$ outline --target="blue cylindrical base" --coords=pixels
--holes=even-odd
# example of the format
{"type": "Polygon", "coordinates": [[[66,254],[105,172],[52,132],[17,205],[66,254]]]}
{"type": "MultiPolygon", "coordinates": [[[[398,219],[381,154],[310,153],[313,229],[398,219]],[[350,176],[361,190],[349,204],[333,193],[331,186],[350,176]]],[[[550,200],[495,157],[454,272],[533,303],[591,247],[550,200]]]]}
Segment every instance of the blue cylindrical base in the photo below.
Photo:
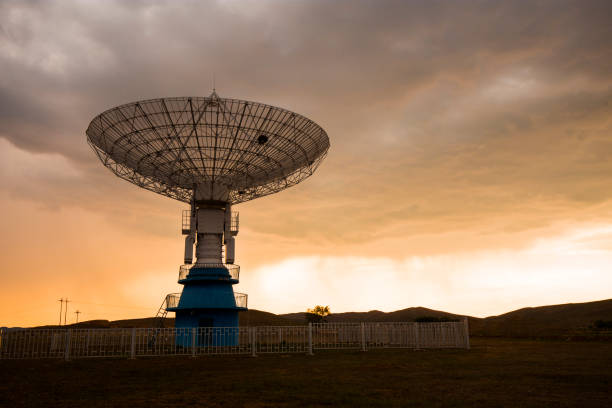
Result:
{"type": "Polygon", "coordinates": [[[187,329],[183,331],[177,331],[176,344],[186,347],[195,346],[199,347],[214,346],[237,346],[239,337],[238,334],[239,329],[238,324],[238,310],[216,309],[202,309],[200,310],[185,310],[176,312],[175,327],[187,329]],[[188,329],[195,329],[196,338],[194,343],[192,339],[193,331],[188,329]]]}
{"type": "Polygon", "coordinates": [[[177,310],[176,312],[175,327],[179,328],[220,327],[238,327],[238,310],[226,309],[193,309],[191,310],[177,310]]]}
{"type": "Polygon", "coordinates": [[[238,344],[239,311],[246,309],[237,307],[232,286],[237,281],[229,279],[229,272],[224,268],[192,268],[187,278],[181,281],[184,286],[177,308],[167,309],[176,313],[175,328],[191,329],[195,328],[196,338],[194,343],[192,336],[193,330],[180,331],[176,339],[176,344],[187,347],[194,346],[234,346],[238,344]]]}

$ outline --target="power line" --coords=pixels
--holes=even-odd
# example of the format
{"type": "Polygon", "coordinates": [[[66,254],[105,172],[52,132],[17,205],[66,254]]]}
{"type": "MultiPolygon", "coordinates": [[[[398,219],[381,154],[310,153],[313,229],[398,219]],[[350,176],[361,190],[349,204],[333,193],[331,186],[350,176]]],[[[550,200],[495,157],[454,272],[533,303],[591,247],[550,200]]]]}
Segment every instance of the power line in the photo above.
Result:
{"type": "Polygon", "coordinates": [[[64,299],[62,298],[57,301],[61,302],[60,305],[60,309],[59,322],[59,326],[61,326],[61,321],[63,306],[64,299]]]}
{"type": "Polygon", "coordinates": [[[67,297],[65,300],[66,306],[64,312],[64,324],[65,326],[67,322],[66,321],[67,312],[68,306],[69,301],[67,297]]]}

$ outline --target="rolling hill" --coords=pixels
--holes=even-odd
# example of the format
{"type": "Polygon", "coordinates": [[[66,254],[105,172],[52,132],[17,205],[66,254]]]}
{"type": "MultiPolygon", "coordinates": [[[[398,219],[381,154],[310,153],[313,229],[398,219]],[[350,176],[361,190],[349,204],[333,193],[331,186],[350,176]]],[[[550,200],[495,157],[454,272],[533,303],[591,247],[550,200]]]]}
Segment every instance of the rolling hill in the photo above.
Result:
{"type": "MultiPolygon", "coordinates": [[[[425,317],[430,317],[454,319],[463,319],[464,316],[456,315],[451,313],[420,307],[414,307],[391,312],[384,312],[376,310],[365,312],[357,312],[335,313],[329,316],[327,320],[330,322],[346,323],[359,322],[398,322],[413,321],[418,318],[425,317]]],[[[281,316],[306,323],[306,313],[293,313],[280,315],[281,316]]]]}
{"type": "MultiPolygon", "coordinates": [[[[559,337],[612,339],[612,329],[598,329],[594,326],[596,321],[612,322],[612,299],[599,301],[524,308],[496,316],[481,318],[467,316],[471,336],[504,337],[533,337],[550,338],[559,337]]],[[[462,319],[466,316],[420,307],[413,307],[392,312],[384,312],[380,311],[336,313],[328,317],[329,323],[342,322],[408,322],[425,317],[453,319],[462,319]]],[[[279,326],[302,325],[307,324],[306,313],[276,314],[252,309],[240,314],[240,326],[279,326]]],[[[70,326],[76,328],[114,328],[155,327],[155,318],[143,318],[113,321],[103,320],[84,321],[70,326]]],[[[164,322],[164,327],[173,327],[175,319],[167,318],[164,322]]]]}
{"type": "Polygon", "coordinates": [[[469,318],[471,335],[482,336],[521,337],[553,337],[566,336],[579,337],[585,335],[603,334],[609,338],[610,332],[595,330],[593,326],[597,320],[612,321],[612,299],[583,303],[574,303],[546,306],[524,308],[497,316],[493,316],[482,319],[474,318],[469,318]]]}

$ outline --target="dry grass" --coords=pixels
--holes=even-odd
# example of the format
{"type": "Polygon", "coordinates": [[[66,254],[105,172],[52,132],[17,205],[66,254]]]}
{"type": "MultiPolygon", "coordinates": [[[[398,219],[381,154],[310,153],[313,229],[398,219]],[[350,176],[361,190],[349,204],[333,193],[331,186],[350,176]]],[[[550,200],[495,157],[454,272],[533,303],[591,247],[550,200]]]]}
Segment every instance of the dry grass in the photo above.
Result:
{"type": "Polygon", "coordinates": [[[475,339],[472,350],[435,350],[429,351],[385,350],[365,352],[341,351],[318,352],[313,358],[304,355],[245,357],[154,358],[130,360],[24,361],[0,361],[0,406],[23,407],[53,406],[72,407],[97,407],[226,406],[264,407],[295,406],[371,407],[428,406],[462,407],[467,406],[552,406],[556,407],[585,406],[600,407],[612,405],[612,342],[572,342],[490,339],[475,339]]]}

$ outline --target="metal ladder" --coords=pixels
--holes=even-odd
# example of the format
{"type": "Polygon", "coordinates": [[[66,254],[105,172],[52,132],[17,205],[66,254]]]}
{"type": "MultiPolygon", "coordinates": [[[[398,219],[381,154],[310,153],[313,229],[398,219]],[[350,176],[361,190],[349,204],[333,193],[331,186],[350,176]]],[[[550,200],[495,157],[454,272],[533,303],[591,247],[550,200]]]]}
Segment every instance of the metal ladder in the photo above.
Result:
{"type": "Polygon", "coordinates": [[[167,301],[165,296],[158,310],[154,319],[153,327],[156,329],[151,337],[148,342],[149,347],[155,345],[159,333],[164,326],[164,322],[168,312],[166,308],[167,301]]]}

